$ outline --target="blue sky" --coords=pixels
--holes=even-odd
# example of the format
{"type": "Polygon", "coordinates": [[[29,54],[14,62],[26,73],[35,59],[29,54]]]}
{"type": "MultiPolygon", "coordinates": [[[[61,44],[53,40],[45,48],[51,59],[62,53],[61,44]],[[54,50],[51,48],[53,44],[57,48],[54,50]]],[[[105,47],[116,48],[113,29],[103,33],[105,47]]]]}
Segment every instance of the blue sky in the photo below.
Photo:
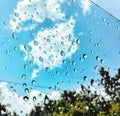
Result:
{"type": "MultiPolygon", "coordinates": [[[[61,2],[60,10],[58,14],[60,16],[55,19],[52,19],[51,16],[48,16],[48,20],[40,18],[34,20],[30,19],[26,22],[22,19],[24,23],[19,25],[22,29],[20,31],[13,28],[19,21],[10,25],[9,23],[13,20],[12,17],[16,18],[14,12],[17,12],[16,5],[19,9],[19,5],[17,5],[17,2],[7,4],[5,0],[2,6],[1,4],[1,25],[0,23],[1,29],[1,63],[0,61],[1,67],[1,80],[11,81],[23,83],[24,82],[30,84],[32,80],[32,72],[36,72],[40,74],[35,78],[36,82],[36,85],[45,86],[49,87],[50,86],[55,86],[57,82],[62,83],[61,85],[64,89],[68,83],[67,88],[71,87],[72,88],[76,87],[76,82],[81,81],[82,83],[84,75],[87,75],[89,79],[96,76],[97,71],[93,70],[96,65],[99,67],[103,65],[104,66],[112,68],[112,72],[114,69],[119,67],[119,31],[120,33],[119,27],[120,25],[118,21],[93,4],[91,6],[86,12],[82,6],[82,2],[77,1],[74,3],[69,1],[63,3],[61,2]],[[74,25],[74,30],[72,26],[70,31],[66,27],[62,27],[67,29],[66,33],[72,32],[74,37],[71,38],[75,41],[78,39],[80,41],[80,45],[76,45],[77,47],[70,55],[62,56],[60,57],[61,54],[57,53],[59,57],[55,62],[51,64],[39,63],[38,58],[36,62],[34,61],[35,59],[26,58],[24,62],[25,57],[33,53],[37,47],[33,46],[35,48],[31,53],[26,55],[25,51],[21,49],[21,45],[24,50],[25,45],[27,46],[31,41],[31,45],[38,36],[44,36],[41,34],[47,33],[47,31],[41,32],[41,30],[49,29],[48,34],[49,36],[49,31],[57,25],[64,25],[71,20],[74,20],[75,24],[74,25]],[[100,57],[99,59],[104,61],[104,64],[100,63],[100,61],[96,61],[96,56],[100,57]],[[32,32],[29,26],[32,24],[33,28],[35,32],[32,32]],[[46,66],[51,68],[49,72],[46,72],[46,66]],[[61,15],[65,15],[65,19],[60,19],[61,15]],[[22,75],[26,75],[26,79],[22,79],[22,75]],[[86,59],[83,58],[83,54],[87,55],[86,59]],[[28,67],[28,70],[24,69],[24,65],[28,67]],[[62,62],[62,59],[66,61],[64,65],[62,62]],[[68,84],[71,80],[73,86],[68,84]],[[33,64],[30,64],[30,60],[33,61],[33,64]],[[81,58],[84,62],[79,62],[81,58]],[[6,3],[6,9],[3,8],[6,3]],[[56,65],[59,61],[60,65],[56,65]],[[44,20],[40,23],[39,20],[44,20]],[[72,62],[75,62],[75,64],[72,65],[72,62]],[[14,35],[17,38],[13,38],[14,35]],[[65,82],[63,85],[63,81],[65,82]]],[[[47,57],[41,53],[43,52],[38,51],[38,53],[31,56],[35,58],[37,54],[41,54],[45,57],[47,57]]],[[[73,46],[69,43],[63,46],[73,46]]],[[[45,62],[51,62],[47,58],[45,62]]],[[[58,33],[64,33],[60,30],[58,33]]],[[[64,47],[61,49],[69,49],[64,47]]],[[[41,47],[42,45],[44,44],[40,43],[41,47]]],[[[48,49],[46,46],[44,49],[48,49]]],[[[22,12],[20,15],[23,16],[22,12]]],[[[53,33],[53,35],[57,33],[53,33]]],[[[60,49],[59,47],[56,49],[60,49]]],[[[53,46],[56,47],[58,46],[53,46]]]]}
{"type": "Polygon", "coordinates": [[[114,75],[117,71],[120,66],[120,23],[115,17],[119,18],[119,17],[114,14],[113,10],[100,4],[98,0],[96,3],[103,7],[103,9],[99,8],[99,7],[92,3],[87,0],[77,0],[73,1],[63,0],[52,0],[45,1],[39,0],[32,0],[29,4],[28,0],[18,1],[12,1],[4,0],[0,6],[0,46],[0,74],[0,80],[11,82],[15,82],[18,84],[8,83],[8,87],[13,86],[13,89],[10,89],[11,92],[15,90],[17,94],[23,95],[27,95],[29,93],[24,92],[25,88],[22,84],[26,83],[30,91],[34,90],[38,90],[44,93],[48,93],[53,91],[56,87],[61,90],[67,89],[71,90],[79,88],[79,83],[83,83],[89,84],[91,78],[97,80],[99,77],[98,70],[103,65],[106,69],[109,68],[112,75],[114,75]],[[103,10],[104,9],[111,13],[111,14],[115,16],[113,17],[103,10]],[[87,82],[84,82],[83,77],[87,75],[87,82]],[[48,87],[54,88],[49,90],[48,87]],[[34,85],[30,84],[34,81],[34,85]]]}

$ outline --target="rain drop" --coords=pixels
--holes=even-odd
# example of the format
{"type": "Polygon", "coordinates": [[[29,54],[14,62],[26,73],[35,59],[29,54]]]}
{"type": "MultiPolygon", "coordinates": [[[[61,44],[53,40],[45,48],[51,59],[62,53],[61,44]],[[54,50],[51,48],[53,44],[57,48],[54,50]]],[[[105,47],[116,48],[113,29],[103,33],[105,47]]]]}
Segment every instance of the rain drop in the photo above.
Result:
{"type": "Polygon", "coordinates": [[[83,58],[86,59],[87,58],[87,54],[83,54],[83,58]]]}
{"type": "Polygon", "coordinates": [[[72,61],[72,65],[75,65],[75,61],[72,61]]]}
{"type": "Polygon", "coordinates": [[[84,76],[84,81],[88,80],[87,79],[87,76],[84,76]]]}
{"type": "Polygon", "coordinates": [[[63,51],[60,52],[61,56],[65,56],[65,52],[63,51]]]}
{"type": "Polygon", "coordinates": [[[36,101],[36,97],[34,95],[33,99],[34,103],[36,101]]]}
{"type": "Polygon", "coordinates": [[[24,91],[26,92],[24,93],[29,93],[29,89],[27,88],[26,87],[24,91]]]}
{"type": "Polygon", "coordinates": [[[96,60],[100,60],[99,56],[96,56],[96,60]]]}
{"type": "Polygon", "coordinates": [[[31,52],[32,48],[32,47],[28,45],[24,45],[24,49],[28,52],[31,52]]]}
{"type": "Polygon", "coordinates": [[[49,99],[47,95],[45,95],[44,102],[46,104],[50,103],[49,102],[49,99]]]}
{"type": "Polygon", "coordinates": [[[72,45],[75,45],[75,41],[72,41],[72,45]]]}
{"type": "Polygon", "coordinates": [[[38,43],[37,41],[36,41],[34,41],[34,45],[36,45],[37,47],[38,43]]]}
{"type": "Polygon", "coordinates": [[[80,40],[78,39],[77,38],[76,42],[79,46],[80,44],[80,40]]]}
{"type": "Polygon", "coordinates": [[[68,72],[66,72],[65,75],[68,76],[69,76],[68,72]]]}
{"type": "Polygon", "coordinates": [[[28,64],[25,64],[24,67],[25,70],[29,69],[28,68],[28,64]]]}
{"type": "Polygon", "coordinates": [[[96,42],[95,47],[99,47],[100,45],[100,43],[97,43],[96,42]]]}
{"type": "Polygon", "coordinates": [[[16,37],[15,33],[12,33],[13,40],[14,39],[18,39],[18,37],[16,37]]]}
{"type": "Polygon", "coordinates": [[[35,80],[32,80],[32,85],[33,85],[37,82],[35,80]]]}
{"type": "Polygon", "coordinates": [[[16,45],[14,48],[14,51],[18,50],[17,49],[16,45]]]}
{"type": "Polygon", "coordinates": [[[25,97],[24,95],[23,100],[27,102],[29,99],[26,95],[25,97]]]}
{"type": "Polygon", "coordinates": [[[23,87],[26,87],[28,85],[25,83],[23,83],[23,87]]]}
{"type": "Polygon", "coordinates": [[[22,74],[22,78],[25,79],[26,78],[26,74],[22,74]]]}
{"type": "Polygon", "coordinates": [[[7,56],[10,56],[11,52],[11,50],[7,50],[6,53],[7,56]]]}
{"type": "Polygon", "coordinates": [[[49,90],[53,89],[51,88],[53,87],[49,87],[49,90]]]}
{"type": "Polygon", "coordinates": [[[81,59],[83,58],[78,59],[80,60],[80,62],[84,61],[81,59]]]}
{"type": "Polygon", "coordinates": [[[75,73],[77,71],[75,67],[73,70],[75,73]]]}
{"type": "Polygon", "coordinates": [[[59,71],[56,71],[56,76],[60,75],[59,74],[59,71]]]}
{"type": "Polygon", "coordinates": [[[63,60],[63,64],[67,63],[66,62],[66,60],[63,60]]]}
{"type": "Polygon", "coordinates": [[[48,67],[46,67],[46,72],[49,72],[50,70],[50,68],[48,67]]]}
{"type": "Polygon", "coordinates": [[[90,81],[91,85],[92,86],[93,86],[94,80],[95,79],[91,79],[91,83],[90,81]]]}
{"type": "Polygon", "coordinates": [[[40,55],[39,60],[40,62],[44,62],[44,60],[40,55]]]}
{"type": "Polygon", "coordinates": [[[61,41],[61,45],[64,45],[64,43],[65,42],[61,41]]]}
{"type": "Polygon", "coordinates": [[[104,62],[102,58],[100,61],[101,64],[104,64],[104,62]]]}
{"type": "Polygon", "coordinates": [[[68,36],[68,40],[71,41],[72,35],[70,33],[68,36]]]}
{"type": "Polygon", "coordinates": [[[19,17],[19,13],[15,13],[15,16],[18,17],[19,17]]]}
{"type": "Polygon", "coordinates": [[[50,42],[50,39],[47,39],[47,42],[50,42]]]}

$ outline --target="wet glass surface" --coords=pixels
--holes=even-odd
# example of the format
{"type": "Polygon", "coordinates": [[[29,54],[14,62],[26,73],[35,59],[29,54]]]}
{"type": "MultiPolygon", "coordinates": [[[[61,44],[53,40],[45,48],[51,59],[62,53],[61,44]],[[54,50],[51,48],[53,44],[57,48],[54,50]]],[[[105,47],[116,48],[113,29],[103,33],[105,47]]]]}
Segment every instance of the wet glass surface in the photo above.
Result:
{"type": "Polygon", "coordinates": [[[1,5],[0,3],[0,83],[0,105],[5,105],[7,110],[1,109],[1,115],[7,112],[11,111],[11,116],[14,111],[17,114],[22,116],[27,114],[30,115],[35,104],[37,106],[32,115],[39,116],[63,115],[69,116],[70,114],[74,116],[82,115],[91,116],[94,111],[95,116],[99,116],[106,115],[105,108],[109,108],[109,115],[119,116],[120,111],[119,97],[120,95],[120,73],[118,70],[120,67],[120,21],[92,2],[88,0],[34,0],[12,1],[3,0],[1,5]],[[98,109],[89,110],[97,105],[98,109]],[[116,113],[112,108],[116,105],[116,113]],[[74,100],[72,102],[72,96],[75,96],[74,100]],[[36,111],[40,112],[37,114],[34,112],[36,111]],[[57,99],[57,103],[53,101],[57,99]],[[77,102],[82,100],[85,102],[77,102]],[[67,112],[69,108],[71,112],[67,112]],[[60,99],[64,99],[63,101],[58,100],[60,99]],[[98,98],[99,103],[96,102],[98,98]],[[16,109],[18,106],[20,110],[16,109]],[[16,101],[16,104],[12,103],[16,101]],[[23,110],[27,108],[27,111],[23,110]],[[98,112],[99,109],[102,112],[98,112]],[[115,79],[111,78],[115,77],[115,79]],[[65,103],[65,107],[63,107],[65,103]]]}

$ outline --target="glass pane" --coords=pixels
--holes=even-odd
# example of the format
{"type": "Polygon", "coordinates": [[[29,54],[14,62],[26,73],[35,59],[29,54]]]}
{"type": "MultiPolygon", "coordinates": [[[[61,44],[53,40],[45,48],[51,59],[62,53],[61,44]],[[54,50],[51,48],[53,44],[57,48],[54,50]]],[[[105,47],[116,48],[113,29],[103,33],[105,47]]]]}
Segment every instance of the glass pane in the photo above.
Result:
{"type": "Polygon", "coordinates": [[[120,70],[118,70],[120,67],[120,23],[119,19],[112,15],[98,4],[93,1],[85,0],[24,0],[10,1],[4,0],[0,6],[0,77],[0,115],[4,116],[4,114],[11,115],[16,115],[47,116],[52,115],[56,116],[63,115],[71,115],[75,116],[82,115],[90,116],[95,113],[95,116],[108,114],[118,116],[120,113],[120,97],[120,70]],[[115,105],[117,109],[114,109],[115,105]]]}

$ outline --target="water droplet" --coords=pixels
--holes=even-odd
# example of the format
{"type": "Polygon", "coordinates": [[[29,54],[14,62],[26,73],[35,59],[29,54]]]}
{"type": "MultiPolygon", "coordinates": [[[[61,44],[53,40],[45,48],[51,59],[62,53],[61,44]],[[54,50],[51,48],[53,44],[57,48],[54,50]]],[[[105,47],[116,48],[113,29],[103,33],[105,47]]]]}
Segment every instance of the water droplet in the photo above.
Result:
{"type": "Polygon", "coordinates": [[[11,20],[14,22],[16,22],[16,19],[14,18],[11,20]]]}
{"type": "Polygon", "coordinates": [[[39,96],[40,97],[43,95],[40,93],[39,96]]]}
{"type": "Polygon", "coordinates": [[[100,60],[99,56],[96,56],[96,60],[100,60]]]}
{"type": "Polygon", "coordinates": [[[25,83],[23,83],[23,87],[26,87],[28,85],[25,83]]]}
{"type": "Polygon", "coordinates": [[[118,31],[120,28],[118,25],[117,27],[118,31]]]}
{"type": "Polygon", "coordinates": [[[72,65],[75,65],[75,61],[72,61],[72,65]]]}
{"type": "Polygon", "coordinates": [[[64,43],[65,42],[61,41],[61,45],[64,45],[64,43]]]}
{"type": "Polygon", "coordinates": [[[49,90],[53,89],[51,88],[53,87],[49,87],[49,90]]]}
{"type": "Polygon", "coordinates": [[[36,45],[37,47],[38,43],[37,41],[36,41],[34,41],[34,45],[36,45]]]}
{"type": "Polygon", "coordinates": [[[75,73],[77,71],[75,67],[73,70],[75,73]]]}
{"type": "Polygon", "coordinates": [[[86,59],[87,58],[87,54],[83,54],[83,58],[86,59]]]}
{"type": "Polygon", "coordinates": [[[66,62],[66,60],[63,60],[63,64],[67,63],[66,62]]]}
{"type": "Polygon", "coordinates": [[[91,82],[91,86],[93,86],[94,82],[94,78],[93,80],[92,78],[90,84],[91,82]]]}
{"type": "Polygon", "coordinates": [[[96,65],[94,68],[94,70],[97,70],[98,66],[96,65]]]}
{"type": "Polygon", "coordinates": [[[63,51],[60,52],[61,56],[65,56],[65,52],[63,51]]]}
{"type": "Polygon", "coordinates": [[[28,68],[28,64],[25,64],[24,67],[25,70],[29,69],[28,68]]]}
{"type": "Polygon", "coordinates": [[[34,95],[33,99],[34,103],[36,101],[36,97],[34,95]]]}
{"type": "Polygon", "coordinates": [[[16,37],[15,33],[12,33],[13,40],[14,39],[18,39],[18,37],[16,37]]]}
{"type": "Polygon", "coordinates": [[[26,95],[25,97],[24,95],[23,100],[27,102],[29,99],[26,95]]]}
{"type": "Polygon", "coordinates": [[[37,82],[35,80],[32,80],[32,85],[33,85],[37,82]]]}
{"type": "Polygon", "coordinates": [[[68,76],[69,76],[68,72],[66,72],[65,75],[68,76]]]}
{"type": "Polygon", "coordinates": [[[14,50],[15,51],[17,51],[17,47],[15,45],[14,50]]]}
{"type": "Polygon", "coordinates": [[[7,24],[4,20],[3,23],[4,25],[8,25],[7,24]]]}
{"type": "Polygon", "coordinates": [[[31,52],[32,51],[32,47],[28,45],[24,45],[24,49],[28,52],[31,52]]]}
{"type": "Polygon", "coordinates": [[[47,42],[50,42],[50,39],[47,39],[47,42]]]}
{"type": "Polygon", "coordinates": [[[84,81],[88,80],[87,79],[87,76],[84,76],[84,81]]]}
{"type": "Polygon", "coordinates": [[[83,58],[78,59],[80,60],[80,62],[84,61],[81,59],[83,58]]]}
{"type": "Polygon", "coordinates": [[[18,17],[19,17],[19,13],[15,13],[15,16],[18,17]]]}
{"type": "Polygon", "coordinates": [[[100,45],[100,43],[97,43],[96,42],[95,47],[99,47],[100,45]]]}
{"type": "Polygon", "coordinates": [[[59,74],[59,71],[56,71],[56,76],[60,75],[59,74]]]}
{"type": "Polygon", "coordinates": [[[92,34],[92,31],[89,31],[89,34],[92,34]]]}
{"type": "Polygon", "coordinates": [[[75,45],[75,41],[72,41],[72,45],[75,45]]]}
{"type": "Polygon", "coordinates": [[[72,35],[70,33],[68,36],[68,40],[71,41],[72,39],[72,35]]]}
{"type": "Polygon", "coordinates": [[[78,39],[77,38],[76,42],[79,46],[80,44],[80,40],[78,39]]]}
{"type": "Polygon", "coordinates": [[[7,56],[10,56],[11,52],[11,50],[7,50],[6,53],[7,56]]]}
{"type": "Polygon", "coordinates": [[[25,79],[26,78],[26,74],[22,74],[22,78],[25,79]]]}
{"type": "Polygon", "coordinates": [[[29,93],[29,89],[27,88],[25,88],[25,93],[29,93]]]}
{"type": "Polygon", "coordinates": [[[44,60],[40,55],[39,60],[40,62],[44,62],[44,60]]]}
{"type": "Polygon", "coordinates": [[[112,25],[109,21],[108,24],[108,26],[111,26],[112,25]]]}
{"type": "Polygon", "coordinates": [[[104,23],[106,20],[104,17],[103,19],[104,23]]]}
{"type": "Polygon", "coordinates": [[[46,72],[49,72],[50,70],[50,68],[48,67],[46,67],[46,72]]]}
{"type": "Polygon", "coordinates": [[[102,58],[100,61],[101,64],[104,64],[104,62],[102,58]]]}

